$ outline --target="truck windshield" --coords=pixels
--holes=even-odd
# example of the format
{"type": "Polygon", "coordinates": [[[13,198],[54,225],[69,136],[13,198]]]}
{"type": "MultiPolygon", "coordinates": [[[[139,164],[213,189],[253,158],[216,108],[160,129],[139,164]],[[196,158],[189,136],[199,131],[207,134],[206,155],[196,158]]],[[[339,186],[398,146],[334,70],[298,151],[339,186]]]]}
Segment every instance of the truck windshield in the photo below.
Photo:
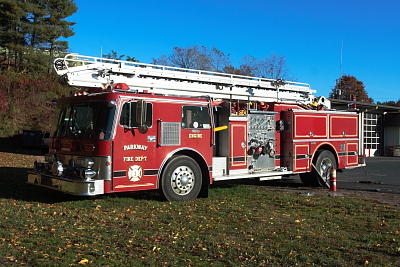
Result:
{"type": "Polygon", "coordinates": [[[55,129],[54,136],[61,137],[75,137],[90,138],[104,140],[109,140],[111,137],[111,133],[115,109],[115,105],[109,105],[109,102],[101,101],[95,102],[85,102],[69,103],[59,106],[57,112],[58,116],[56,117],[57,121],[57,128],[55,129]]]}

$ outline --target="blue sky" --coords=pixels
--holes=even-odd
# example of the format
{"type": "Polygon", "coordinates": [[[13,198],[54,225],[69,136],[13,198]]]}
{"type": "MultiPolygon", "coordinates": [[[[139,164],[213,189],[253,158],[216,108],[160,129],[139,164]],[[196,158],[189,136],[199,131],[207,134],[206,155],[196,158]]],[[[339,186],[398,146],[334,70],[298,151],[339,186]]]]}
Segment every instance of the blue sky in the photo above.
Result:
{"type": "Polygon", "coordinates": [[[78,24],[74,25],[75,36],[68,38],[71,52],[92,56],[100,56],[101,52],[108,54],[112,49],[120,55],[129,55],[145,63],[150,63],[152,58],[157,58],[164,54],[169,55],[174,47],[186,47],[192,45],[214,47],[229,55],[234,66],[239,66],[243,56],[250,55],[262,59],[274,52],[285,57],[292,76],[300,82],[308,83],[317,91],[316,95],[328,96],[341,74],[340,66],[342,57],[342,73],[354,76],[364,83],[368,96],[379,102],[400,100],[400,0],[273,0],[136,0],[93,1],[83,0],[74,0],[78,7],[77,13],[67,19],[78,24]]]}

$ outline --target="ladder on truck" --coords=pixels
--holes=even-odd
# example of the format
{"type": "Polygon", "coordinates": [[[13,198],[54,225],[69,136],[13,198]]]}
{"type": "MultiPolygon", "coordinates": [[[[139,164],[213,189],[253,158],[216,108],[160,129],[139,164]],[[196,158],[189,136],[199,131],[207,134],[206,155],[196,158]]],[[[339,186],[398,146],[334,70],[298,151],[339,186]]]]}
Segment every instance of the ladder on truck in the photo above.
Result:
{"type": "Polygon", "coordinates": [[[322,97],[318,99],[314,96],[315,90],[312,90],[309,84],[256,77],[238,75],[223,73],[166,66],[119,60],[87,56],[76,54],[69,54],[62,58],[57,58],[54,62],[54,67],[57,73],[69,86],[82,87],[106,88],[115,83],[126,83],[131,90],[145,90],[150,93],[169,95],[177,95],[195,97],[207,95],[215,99],[245,100],[250,101],[279,102],[293,102],[300,103],[305,105],[315,103],[327,105],[328,100],[322,97]]]}

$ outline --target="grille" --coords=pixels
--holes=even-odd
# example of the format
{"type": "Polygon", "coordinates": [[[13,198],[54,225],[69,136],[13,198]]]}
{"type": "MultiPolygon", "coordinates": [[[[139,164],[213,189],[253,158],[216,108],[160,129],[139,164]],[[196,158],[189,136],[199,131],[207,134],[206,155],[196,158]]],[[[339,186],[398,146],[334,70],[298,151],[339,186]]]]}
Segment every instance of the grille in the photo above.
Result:
{"type": "Polygon", "coordinates": [[[162,136],[161,145],[167,146],[170,145],[180,145],[180,123],[164,122],[163,121],[161,130],[162,132],[162,136]]]}

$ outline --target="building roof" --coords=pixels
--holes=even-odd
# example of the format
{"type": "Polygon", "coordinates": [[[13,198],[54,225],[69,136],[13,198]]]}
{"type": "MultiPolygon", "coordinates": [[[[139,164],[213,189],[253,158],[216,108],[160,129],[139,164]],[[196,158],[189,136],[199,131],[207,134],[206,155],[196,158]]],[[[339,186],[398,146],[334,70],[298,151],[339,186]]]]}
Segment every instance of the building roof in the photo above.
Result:
{"type": "Polygon", "coordinates": [[[337,109],[348,109],[349,104],[351,103],[355,103],[357,107],[361,112],[378,113],[400,113],[400,107],[391,106],[385,105],[381,105],[370,103],[361,102],[355,101],[342,100],[338,99],[329,98],[332,108],[337,109]]]}

